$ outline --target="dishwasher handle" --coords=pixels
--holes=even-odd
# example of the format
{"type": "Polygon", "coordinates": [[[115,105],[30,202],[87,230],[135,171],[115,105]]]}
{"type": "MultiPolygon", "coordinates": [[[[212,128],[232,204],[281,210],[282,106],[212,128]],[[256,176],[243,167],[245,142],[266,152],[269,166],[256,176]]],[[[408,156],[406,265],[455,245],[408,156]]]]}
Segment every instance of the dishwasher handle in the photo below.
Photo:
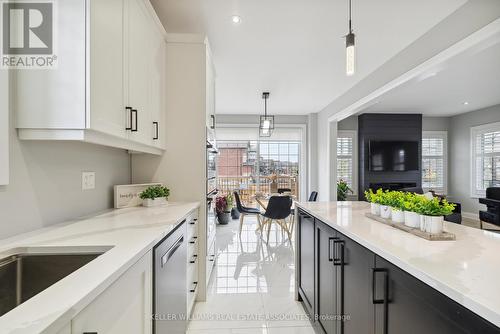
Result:
{"type": "Polygon", "coordinates": [[[174,254],[184,241],[184,235],[183,235],[178,238],[178,239],[161,258],[161,266],[163,267],[169,260],[174,254]]]}

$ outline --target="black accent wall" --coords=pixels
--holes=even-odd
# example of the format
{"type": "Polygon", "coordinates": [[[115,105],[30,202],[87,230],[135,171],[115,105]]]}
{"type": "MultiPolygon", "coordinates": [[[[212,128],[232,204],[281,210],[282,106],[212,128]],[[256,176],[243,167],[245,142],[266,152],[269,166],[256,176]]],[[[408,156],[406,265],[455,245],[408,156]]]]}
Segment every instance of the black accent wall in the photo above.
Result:
{"type": "Polygon", "coordinates": [[[359,200],[364,199],[364,191],[370,188],[370,184],[376,188],[380,187],[388,189],[399,189],[405,187],[421,187],[422,183],[421,177],[422,133],[422,114],[362,114],[358,118],[359,186],[359,200]],[[370,140],[389,141],[397,140],[406,141],[419,141],[419,147],[418,152],[419,170],[414,171],[396,172],[375,172],[369,171],[369,151],[368,146],[370,140]]]}

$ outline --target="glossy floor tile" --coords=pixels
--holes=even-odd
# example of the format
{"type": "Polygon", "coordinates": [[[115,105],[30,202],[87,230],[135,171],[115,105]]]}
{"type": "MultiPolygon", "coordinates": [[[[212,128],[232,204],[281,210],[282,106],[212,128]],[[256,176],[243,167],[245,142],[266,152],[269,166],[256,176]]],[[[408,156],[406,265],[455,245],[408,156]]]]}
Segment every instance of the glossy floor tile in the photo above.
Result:
{"type": "Polygon", "coordinates": [[[282,333],[295,334],[305,334],[314,332],[301,305],[294,300],[294,248],[286,233],[274,225],[267,240],[267,232],[263,234],[256,232],[257,220],[246,216],[243,228],[240,234],[238,220],[233,220],[227,225],[217,225],[217,236],[218,258],[209,286],[207,301],[196,304],[188,330],[189,334],[205,333],[236,334],[277,334],[282,333]]]}

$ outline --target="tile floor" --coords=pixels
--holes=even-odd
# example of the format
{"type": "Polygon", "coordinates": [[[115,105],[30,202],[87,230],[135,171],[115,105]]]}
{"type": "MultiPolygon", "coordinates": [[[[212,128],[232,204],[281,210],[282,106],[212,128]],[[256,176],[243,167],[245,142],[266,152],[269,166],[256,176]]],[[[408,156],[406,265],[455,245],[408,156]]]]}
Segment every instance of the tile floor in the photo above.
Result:
{"type": "Polygon", "coordinates": [[[260,234],[255,232],[257,224],[256,218],[246,216],[241,235],[239,231],[239,220],[233,220],[227,226],[217,225],[217,234],[218,260],[209,285],[207,301],[197,303],[193,312],[191,321],[188,328],[188,334],[258,334],[313,334],[314,332],[301,305],[294,300],[294,250],[293,245],[285,234],[273,225],[268,244],[266,234],[263,240],[260,234]]]}

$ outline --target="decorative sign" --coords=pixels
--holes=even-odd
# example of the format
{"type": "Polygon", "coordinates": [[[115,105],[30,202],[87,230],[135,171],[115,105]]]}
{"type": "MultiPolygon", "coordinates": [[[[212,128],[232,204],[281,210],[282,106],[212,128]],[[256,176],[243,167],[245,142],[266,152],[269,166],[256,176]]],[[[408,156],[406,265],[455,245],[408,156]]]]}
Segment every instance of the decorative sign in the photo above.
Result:
{"type": "Polygon", "coordinates": [[[114,186],[114,208],[122,208],[133,207],[142,205],[142,200],[139,196],[141,192],[148,188],[148,187],[158,185],[163,185],[160,183],[152,183],[148,184],[142,184],[122,185],[118,185],[114,186]]]}

